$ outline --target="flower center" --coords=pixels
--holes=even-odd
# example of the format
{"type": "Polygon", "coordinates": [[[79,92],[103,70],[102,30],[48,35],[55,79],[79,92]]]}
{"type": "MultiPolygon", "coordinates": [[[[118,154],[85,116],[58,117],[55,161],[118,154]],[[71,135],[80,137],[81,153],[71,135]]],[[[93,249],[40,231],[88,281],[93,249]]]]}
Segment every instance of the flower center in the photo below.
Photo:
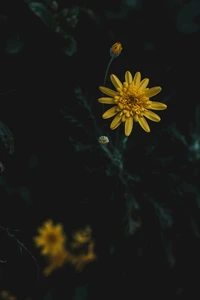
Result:
{"type": "Polygon", "coordinates": [[[47,236],[48,243],[53,244],[57,242],[57,236],[53,233],[49,233],[47,236]]]}
{"type": "Polygon", "coordinates": [[[127,88],[125,85],[119,94],[121,96],[117,96],[116,95],[115,100],[118,105],[117,111],[121,112],[121,115],[125,115],[126,117],[135,116],[133,115],[143,116],[143,112],[147,110],[149,107],[149,98],[146,97],[144,92],[140,90],[135,88],[136,87],[132,85],[134,84],[130,84],[127,88]]]}

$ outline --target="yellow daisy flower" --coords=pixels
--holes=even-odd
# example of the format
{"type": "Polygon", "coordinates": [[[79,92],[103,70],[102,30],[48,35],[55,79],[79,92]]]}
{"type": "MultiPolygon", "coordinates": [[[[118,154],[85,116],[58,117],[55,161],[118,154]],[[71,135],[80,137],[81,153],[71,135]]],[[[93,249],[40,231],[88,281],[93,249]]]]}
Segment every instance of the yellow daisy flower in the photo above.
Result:
{"type": "Polygon", "coordinates": [[[147,132],[150,132],[150,128],[145,118],[155,122],[160,122],[160,117],[156,114],[150,110],[163,110],[167,108],[167,105],[160,102],[150,101],[149,97],[150,98],[156,95],[161,91],[161,87],[158,86],[150,88],[147,88],[149,81],[148,77],[141,80],[141,73],[139,72],[136,73],[133,78],[131,73],[128,70],[125,74],[125,82],[122,83],[113,73],[110,77],[112,83],[116,89],[115,91],[106,87],[100,86],[99,88],[102,92],[111,97],[103,97],[98,99],[99,102],[105,104],[114,104],[114,106],[106,111],[102,116],[105,119],[115,116],[110,125],[110,128],[113,130],[117,128],[122,122],[125,122],[125,135],[128,136],[131,134],[133,127],[134,122],[139,122],[140,126],[147,132]]]}
{"type": "Polygon", "coordinates": [[[59,252],[64,248],[64,244],[66,240],[65,234],[64,234],[62,225],[61,224],[53,225],[52,220],[47,220],[43,225],[43,226],[38,229],[39,235],[33,238],[37,247],[42,247],[41,255],[42,254],[44,255],[55,254],[59,252]]]}

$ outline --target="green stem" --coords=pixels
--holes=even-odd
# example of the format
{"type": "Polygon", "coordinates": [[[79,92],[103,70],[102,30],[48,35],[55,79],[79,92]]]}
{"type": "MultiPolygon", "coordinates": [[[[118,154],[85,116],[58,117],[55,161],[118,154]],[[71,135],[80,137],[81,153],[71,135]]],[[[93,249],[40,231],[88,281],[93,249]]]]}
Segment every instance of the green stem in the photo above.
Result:
{"type": "Polygon", "coordinates": [[[105,87],[107,76],[108,76],[108,72],[112,62],[114,60],[114,56],[113,58],[112,56],[107,66],[104,78],[104,85],[105,87]]]}
{"type": "MultiPolygon", "coordinates": [[[[111,65],[111,64],[115,57],[111,57],[111,58],[107,66],[104,78],[103,86],[105,86],[108,74],[109,69],[111,65]]],[[[102,105],[103,111],[104,114],[104,104],[102,105]]]]}

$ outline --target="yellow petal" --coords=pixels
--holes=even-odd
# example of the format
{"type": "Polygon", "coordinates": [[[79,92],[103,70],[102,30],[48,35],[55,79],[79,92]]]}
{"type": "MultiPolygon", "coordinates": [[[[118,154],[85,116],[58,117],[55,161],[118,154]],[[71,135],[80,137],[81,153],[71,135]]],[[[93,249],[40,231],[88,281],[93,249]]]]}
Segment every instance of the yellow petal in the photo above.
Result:
{"type": "Polygon", "coordinates": [[[140,117],[139,116],[138,121],[140,125],[143,129],[144,130],[147,132],[150,132],[150,128],[147,122],[144,117],[140,117]]]}
{"type": "Polygon", "coordinates": [[[129,84],[132,82],[133,78],[132,79],[132,75],[128,70],[125,74],[125,81],[129,84]]]}
{"type": "Polygon", "coordinates": [[[52,227],[53,225],[53,224],[52,220],[49,220],[44,223],[44,227],[48,228],[48,229],[52,227]]]}
{"type": "Polygon", "coordinates": [[[135,114],[133,116],[134,121],[137,122],[138,122],[139,117],[137,116],[139,115],[135,114]]]}
{"type": "Polygon", "coordinates": [[[167,105],[163,103],[159,102],[152,102],[151,105],[151,109],[156,110],[165,110],[167,107],[167,105]]]}
{"type": "Polygon", "coordinates": [[[111,129],[113,130],[117,128],[122,122],[121,119],[115,126],[115,128],[113,125],[111,129]]]}
{"type": "Polygon", "coordinates": [[[129,117],[126,121],[125,124],[125,135],[128,136],[131,134],[133,127],[133,117],[129,117]]]}
{"type": "Polygon", "coordinates": [[[114,99],[109,97],[101,97],[103,98],[99,98],[98,101],[99,103],[108,104],[115,104],[114,99]]]}
{"type": "Polygon", "coordinates": [[[113,74],[111,74],[110,78],[112,83],[115,87],[117,89],[118,88],[122,89],[122,84],[120,80],[119,81],[118,77],[113,74]]]}
{"type": "Polygon", "coordinates": [[[62,232],[62,225],[61,224],[57,224],[55,227],[55,230],[62,232]]]}
{"type": "Polygon", "coordinates": [[[111,108],[106,111],[102,116],[102,118],[106,119],[111,117],[117,114],[118,113],[117,108],[119,106],[115,106],[111,108]]]}
{"type": "Polygon", "coordinates": [[[122,118],[119,113],[113,120],[110,125],[110,128],[113,130],[117,128],[121,123],[121,118],[122,118]]]}
{"type": "Polygon", "coordinates": [[[41,250],[41,254],[46,255],[49,251],[49,249],[48,248],[44,248],[41,250]]]}
{"type": "Polygon", "coordinates": [[[146,78],[142,80],[138,88],[143,91],[143,89],[144,91],[147,86],[149,82],[149,80],[150,79],[146,78]]]}
{"type": "Polygon", "coordinates": [[[145,96],[149,97],[149,98],[158,94],[162,89],[162,88],[158,86],[156,87],[150,88],[149,90],[145,91],[145,96]]]}
{"type": "Polygon", "coordinates": [[[125,114],[123,114],[122,117],[122,122],[125,122],[127,118],[125,114]]]}
{"type": "Polygon", "coordinates": [[[161,120],[159,116],[155,113],[149,110],[148,110],[143,113],[145,117],[146,117],[151,120],[155,122],[159,122],[161,120]]]}
{"type": "Polygon", "coordinates": [[[140,83],[141,79],[141,73],[140,72],[136,72],[134,76],[133,82],[136,87],[138,87],[140,83]]]}
{"type": "Polygon", "coordinates": [[[101,91],[102,92],[107,95],[113,97],[119,94],[117,92],[110,89],[106,87],[100,86],[99,88],[101,91]]]}

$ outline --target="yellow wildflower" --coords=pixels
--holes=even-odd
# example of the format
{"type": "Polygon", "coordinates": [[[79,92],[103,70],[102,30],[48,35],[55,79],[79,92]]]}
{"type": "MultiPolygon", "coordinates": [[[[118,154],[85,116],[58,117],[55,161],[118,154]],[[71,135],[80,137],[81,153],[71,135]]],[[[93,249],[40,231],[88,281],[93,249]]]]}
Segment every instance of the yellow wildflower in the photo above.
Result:
{"type": "Polygon", "coordinates": [[[61,224],[53,225],[52,220],[47,220],[43,225],[43,226],[38,229],[39,235],[33,238],[37,247],[41,247],[42,249],[41,254],[46,255],[51,254],[55,254],[55,255],[61,251],[64,247],[64,246],[66,239],[63,229],[62,225],[61,224]]]}
{"type": "Polygon", "coordinates": [[[86,265],[96,260],[97,258],[96,254],[94,252],[94,244],[92,241],[88,246],[87,253],[75,254],[70,253],[69,256],[69,260],[71,264],[75,266],[75,270],[78,272],[80,272],[84,269],[86,265]]]}
{"type": "Polygon", "coordinates": [[[73,234],[73,238],[74,242],[73,244],[77,245],[77,247],[87,243],[91,240],[92,236],[90,235],[92,235],[92,231],[90,226],[88,226],[85,228],[77,231],[73,234]]]}
{"type": "Polygon", "coordinates": [[[51,273],[57,269],[63,267],[66,262],[68,258],[68,253],[63,247],[63,249],[58,251],[57,253],[49,255],[48,258],[48,265],[44,270],[43,272],[45,276],[47,276],[51,275],[51,273]]]}
{"type": "Polygon", "coordinates": [[[11,295],[11,293],[6,290],[2,290],[0,293],[0,299],[3,300],[17,300],[17,298],[15,296],[11,295]]]}
{"type": "Polygon", "coordinates": [[[100,86],[99,88],[102,92],[111,97],[103,97],[98,99],[99,102],[105,104],[114,104],[114,106],[106,111],[102,116],[105,119],[115,116],[109,127],[113,130],[117,128],[122,122],[125,122],[125,135],[128,136],[131,134],[134,122],[139,122],[140,126],[147,132],[150,132],[150,128],[145,118],[145,117],[152,121],[156,122],[160,122],[160,117],[155,113],[150,110],[163,110],[167,108],[167,105],[160,102],[154,102],[149,99],[157,94],[161,91],[161,87],[158,86],[150,88],[146,88],[149,82],[149,78],[144,78],[141,82],[141,75],[138,71],[133,78],[131,73],[128,70],[125,74],[125,82],[122,83],[113,73],[110,77],[112,83],[116,89],[115,91],[106,87],[100,86]]]}
{"type": "Polygon", "coordinates": [[[110,49],[110,53],[111,57],[117,58],[115,57],[117,57],[121,54],[122,50],[123,49],[121,44],[120,42],[116,42],[115,45],[114,43],[110,49]]]}
{"type": "Polygon", "coordinates": [[[0,292],[0,296],[4,298],[8,297],[9,295],[9,294],[7,290],[3,290],[0,292]]]}

